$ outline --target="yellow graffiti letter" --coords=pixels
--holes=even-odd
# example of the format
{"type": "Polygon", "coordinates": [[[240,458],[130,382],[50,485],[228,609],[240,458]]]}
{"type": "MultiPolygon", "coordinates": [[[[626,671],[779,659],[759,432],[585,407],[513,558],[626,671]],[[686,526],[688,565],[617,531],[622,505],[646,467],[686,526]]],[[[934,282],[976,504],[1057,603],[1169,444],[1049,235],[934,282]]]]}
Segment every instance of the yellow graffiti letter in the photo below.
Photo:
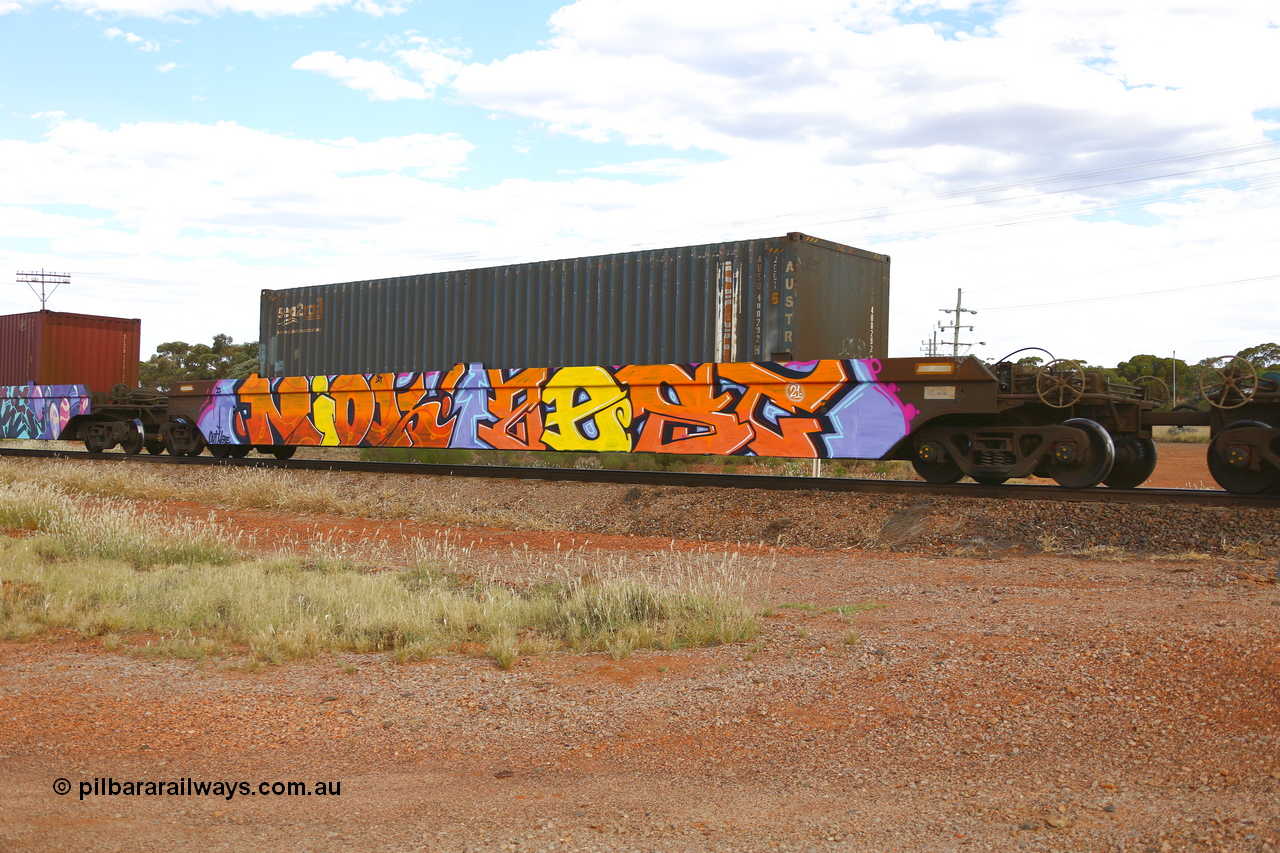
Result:
{"type": "Polygon", "coordinates": [[[329,387],[327,376],[315,376],[312,380],[312,392],[317,395],[312,400],[312,419],[316,428],[322,435],[321,446],[339,446],[339,439],[336,424],[336,416],[337,412],[336,403],[332,397],[328,395],[329,387]]]}
{"type": "Polygon", "coordinates": [[[542,398],[547,408],[542,441],[554,450],[609,451],[631,451],[631,440],[627,430],[632,420],[632,405],[626,393],[604,367],[577,367],[558,369],[543,389],[542,398]]]}

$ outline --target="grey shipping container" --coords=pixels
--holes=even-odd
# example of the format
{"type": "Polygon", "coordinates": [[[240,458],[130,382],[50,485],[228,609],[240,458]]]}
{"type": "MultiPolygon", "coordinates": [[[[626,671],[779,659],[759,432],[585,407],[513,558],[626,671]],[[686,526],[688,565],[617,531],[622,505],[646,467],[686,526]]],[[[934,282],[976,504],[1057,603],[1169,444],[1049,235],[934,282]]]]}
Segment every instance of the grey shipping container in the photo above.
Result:
{"type": "Polygon", "coordinates": [[[497,368],[883,357],[888,349],[889,257],[792,232],[782,237],[605,255],[278,290],[262,290],[260,325],[263,375],[283,376],[442,370],[464,361],[497,368]]]}

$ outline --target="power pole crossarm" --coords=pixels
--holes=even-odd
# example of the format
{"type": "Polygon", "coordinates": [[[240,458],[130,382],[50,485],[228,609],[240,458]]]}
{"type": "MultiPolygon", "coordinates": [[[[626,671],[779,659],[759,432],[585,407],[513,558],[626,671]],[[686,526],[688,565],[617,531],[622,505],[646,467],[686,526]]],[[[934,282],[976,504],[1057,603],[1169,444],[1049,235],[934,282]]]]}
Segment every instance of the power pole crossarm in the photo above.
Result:
{"type": "Polygon", "coordinates": [[[29,288],[41,300],[41,311],[46,310],[47,301],[60,286],[70,282],[70,273],[61,273],[47,272],[42,269],[38,272],[17,272],[17,282],[27,284],[29,288]],[[46,289],[49,284],[53,285],[52,290],[46,289]],[[38,283],[39,291],[35,290],[38,283]]]}

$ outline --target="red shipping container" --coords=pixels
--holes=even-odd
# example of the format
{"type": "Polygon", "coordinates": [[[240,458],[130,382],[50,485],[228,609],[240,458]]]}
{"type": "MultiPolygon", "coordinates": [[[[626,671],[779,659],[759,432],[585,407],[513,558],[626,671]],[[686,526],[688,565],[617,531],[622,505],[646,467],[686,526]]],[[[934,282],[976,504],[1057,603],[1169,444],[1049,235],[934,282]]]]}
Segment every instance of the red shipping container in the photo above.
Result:
{"type": "Polygon", "coordinates": [[[105,392],[118,383],[138,387],[141,320],[46,311],[0,316],[0,385],[19,385],[31,382],[42,385],[82,384],[94,391],[105,392]]]}

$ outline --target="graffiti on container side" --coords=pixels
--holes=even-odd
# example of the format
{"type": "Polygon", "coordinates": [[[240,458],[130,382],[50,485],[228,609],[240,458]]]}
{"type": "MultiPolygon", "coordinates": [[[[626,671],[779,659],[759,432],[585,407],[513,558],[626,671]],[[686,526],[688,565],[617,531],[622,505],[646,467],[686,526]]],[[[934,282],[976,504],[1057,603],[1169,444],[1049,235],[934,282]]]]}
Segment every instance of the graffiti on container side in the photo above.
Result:
{"type": "Polygon", "coordinates": [[[59,438],[71,418],[89,412],[91,399],[84,385],[28,385],[0,387],[0,438],[53,440],[59,438]]]}
{"type": "Polygon", "coordinates": [[[461,364],[448,371],[224,380],[214,386],[198,418],[204,435],[226,435],[230,444],[364,446],[579,451],[641,451],[666,453],[810,457],[879,458],[905,435],[917,410],[899,399],[896,385],[877,382],[878,359],[774,363],[671,364],[486,370],[481,364],[461,364]]]}

